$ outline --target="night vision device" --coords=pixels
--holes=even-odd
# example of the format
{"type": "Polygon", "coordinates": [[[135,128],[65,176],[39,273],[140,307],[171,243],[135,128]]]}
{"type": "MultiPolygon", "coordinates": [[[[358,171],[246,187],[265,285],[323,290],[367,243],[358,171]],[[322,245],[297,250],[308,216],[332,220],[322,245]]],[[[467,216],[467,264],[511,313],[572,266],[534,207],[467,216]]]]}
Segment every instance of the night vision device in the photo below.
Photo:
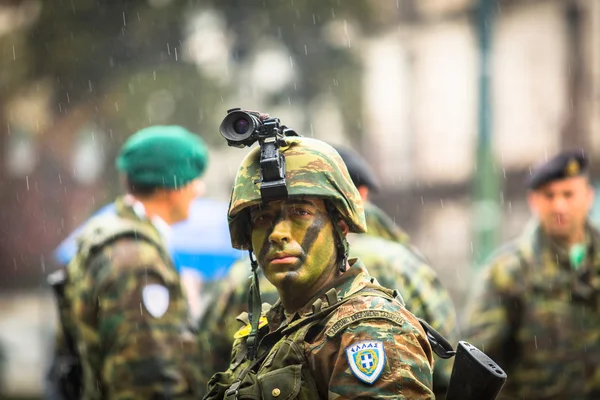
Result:
{"type": "Polygon", "coordinates": [[[253,111],[242,110],[241,108],[229,109],[219,128],[221,134],[226,140],[229,146],[243,148],[251,145],[258,141],[260,148],[260,183],[261,199],[265,201],[286,198],[288,194],[285,179],[285,157],[279,150],[280,146],[284,144],[286,136],[300,136],[294,131],[281,124],[279,118],[269,117],[268,115],[253,111]]]}

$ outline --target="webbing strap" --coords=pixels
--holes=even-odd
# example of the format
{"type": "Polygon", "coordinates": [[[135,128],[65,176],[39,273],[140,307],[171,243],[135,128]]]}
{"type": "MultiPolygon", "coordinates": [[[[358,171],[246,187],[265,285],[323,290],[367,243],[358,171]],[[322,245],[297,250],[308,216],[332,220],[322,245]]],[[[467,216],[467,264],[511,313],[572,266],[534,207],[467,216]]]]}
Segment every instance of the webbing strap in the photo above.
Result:
{"type": "Polygon", "coordinates": [[[249,251],[252,270],[252,281],[250,287],[248,299],[249,320],[251,326],[251,330],[247,338],[246,342],[248,350],[248,359],[252,360],[256,357],[258,329],[262,307],[259,284],[258,271],[258,265],[253,256],[252,250],[250,247],[249,251]]]}

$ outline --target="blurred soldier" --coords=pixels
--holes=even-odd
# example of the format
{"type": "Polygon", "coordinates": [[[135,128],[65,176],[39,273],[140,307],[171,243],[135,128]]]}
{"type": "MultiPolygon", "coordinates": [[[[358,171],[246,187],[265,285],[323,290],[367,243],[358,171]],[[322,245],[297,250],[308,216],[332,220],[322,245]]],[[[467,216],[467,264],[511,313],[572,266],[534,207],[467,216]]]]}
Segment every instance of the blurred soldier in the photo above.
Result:
{"type": "MultiPolygon", "coordinates": [[[[350,257],[358,257],[368,268],[369,274],[377,279],[382,286],[399,290],[408,309],[415,315],[424,319],[435,329],[441,333],[452,343],[456,343],[457,337],[456,315],[452,300],[433,269],[425,263],[419,252],[412,247],[406,247],[410,242],[407,234],[395,225],[385,213],[367,200],[370,190],[378,190],[375,176],[363,159],[355,152],[335,146],[347,167],[350,176],[365,204],[365,213],[368,229],[366,234],[351,234],[347,235],[350,246],[350,257]],[[380,233],[383,237],[375,236],[380,233]],[[406,244],[401,245],[397,240],[406,244]]],[[[240,260],[233,265],[228,275],[213,292],[213,297],[200,326],[200,343],[210,343],[210,346],[202,346],[204,377],[227,368],[235,333],[240,324],[227,317],[235,316],[247,310],[248,260],[240,260]]],[[[436,397],[443,397],[448,383],[452,360],[439,360],[435,363],[434,390],[436,397]]],[[[261,274],[260,285],[263,301],[273,304],[278,300],[277,289],[261,274]]]]}
{"type": "MultiPolygon", "coordinates": [[[[277,290],[280,300],[262,316],[256,333],[252,323],[237,330],[230,365],[226,372],[215,374],[209,383],[206,399],[239,398],[301,398],[305,399],[366,398],[393,398],[432,399],[432,350],[419,323],[394,295],[393,291],[381,287],[368,273],[361,261],[347,258],[347,232],[365,232],[365,219],[359,194],[352,183],[342,160],[333,148],[317,139],[287,137],[280,150],[286,158],[287,197],[262,201],[260,189],[256,183],[260,181],[259,149],[255,148],[242,163],[236,177],[229,212],[232,246],[253,251],[266,277],[277,290]]],[[[260,305],[252,302],[250,321],[259,313],[260,305]]],[[[248,324],[248,314],[242,314],[238,319],[248,324]]],[[[256,301],[255,285],[249,295],[256,301]]]]}
{"type": "Polygon", "coordinates": [[[370,167],[365,160],[352,150],[348,148],[337,145],[333,146],[343,159],[352,180],[359,192],[364,206],[366,220],[368,229],[366,234],[383,238],[403,244],[408,245],[410,240],[409,235],[394,222],[385,212],[369,201],[371,192],[377,192],[379,188],[378,180],[370,167]]]}
{"type": "Polygon", "coordinates": [[[64,382],[60,364],[50,375],[59,380],[66,398],[105,399],[198,398],[198,378],[195,366],[199,362],[196,342],[188,324],[188,309],[178,274],[166,249],[171,224],[187,219],[191,202],[198,196],[201,183],[199,179],[207,165],[207,149],[199,137],[178,126],[154,126],[141,130],[129,138],[123,146],[116,161],[117,167],[124,175],[127,194],[116,201],[117,215],[101,215],[91,220],[78,239],[78,253],[66,268],[66,283],[54,276],[54,287],[59,299],[62,332],[60,352],[76,356],[81,382],[64,382]]]}
{"type": "Polygon", "coordinates": [[[588,161],[582,150],[562,153],[534,169],[528,181],[527,201],[536,219],[519,238],[497,251],[485,267],[476,286],[476,296],[471,300],[468,333],[473,344],[480,347],[503,367],[509,377],[501,396],[506,399],[600,399],[600,232],[589,223],[588,214],[593,203],[594,193],[587,174],[588,161]]]}
{"type": "MultiPolygon", "coordinates": [[[[333,146],[340,155],[347,166],[350,176],[360,194],[363,201],[367,226],[368,227],[366,235],[373,236],[402,244],[405,248],[411,252],[425,264],[428,264],[427,260],[417,248],[413,245],[407,232],[395,223],[395,221],[382,210],[370,201],[370,195],[379,191],[379,185],[378,180],[371,168],[364,159],[353,150],[337,145],[339,146],[333,146]]],[[[455,319],[453,319],[453,325],[446,330],[449,332],[454,329],[454,323],[455,319]]],[[[449,309],[453,311],[453,306],[450,301],[449,309]]],[[[428,266],[425,266],[425,269],[432,271],[428,266]]],[[[443,294],[447,294],[445,290],[442,290],[443,294]]],[[[374,271],[370,271],[372,275],[374,271]]],[[[421,316],[417,312],[416,315],[421,316]]],[[[378,277],[376,273],[374,276],[378,277]]],[[[404,258],[399,256],[400,259],[404,258]]]]}

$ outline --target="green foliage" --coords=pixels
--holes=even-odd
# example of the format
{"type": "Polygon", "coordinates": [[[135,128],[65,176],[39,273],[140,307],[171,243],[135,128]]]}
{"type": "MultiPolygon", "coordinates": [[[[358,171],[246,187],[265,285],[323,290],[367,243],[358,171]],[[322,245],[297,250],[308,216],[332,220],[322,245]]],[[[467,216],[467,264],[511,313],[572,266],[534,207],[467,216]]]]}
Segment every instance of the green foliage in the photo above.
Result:
{"type": "MultiPolygon", "coordinates": [[[[264,37],[280,42],[290,52],[299,79],[290,95],[305,104],[324,91],[334,94],[341,103],[347,130],[353,135],[360,135],[360,125],[357,121],[361,106],[360,62],[351,46],[354,39],[349,33],[347,46],[326,39],[333,23],[367,32],[378,28],[377,7],[367,0],[346,2],[337,0],[198,1],[194,2],[171,1],[160,7],[152,7],[147,0],[112,1],[72,0],[43,1],[38,21],[23,35],[15,35],[0,41],[3,56],[0,84],[10,93],[19,86],[49,77],[55,86],[56,111],[78,102],[89,102],[99,109],[98,120],[110,123],[117,135],[125,135],[154,121],[147,109],[148,100],[160,90],[169,91],[175,102],[175,111],[163,123],[180,123],[192,130],[203,131],[217,126],[223,110],[226,106],[213,101],[227,95],[227,89],[202,76],[197,67],[182,61],[183,27],[190,12],[212,7],[224,15],[235,43],[231,59],[233,63],[242,63],[258,51],[264,37]],[[16,51],[18,60],[10,60],[16,51]]],[[[287,93],[278,93],[270,98],[273,105],[287,98],[287,93]]],[[[211,131],[205,138],[210,142],[213,136],[211,131]]]]}
{"type": "Polygon", "coordinates": [[[357,27],[360,31],[369,32],[379,28],[375,11],[378,7],[373,2],[364,0],[347,1],[331,0],[292,0],[284,1],[276,0],[252,1],[237,0],[228,2],[214,1],[214,7],[224,14],[228,22],[228,28],[235,33],[237,42],[234,54],[236,59],[242,61],[254,52],[265,37],[281,42],[288,50],[293,58],[300,77],[293,94],[308,102],[319,94],[329,92],[336,96],[342,107],[342,113],[346,129],[354,138],[361,135],[361,127],[358,121],[362,101],[361,96],[361,60],[356,57],[357,50],[351,48],[354,39],[349,31],[347,45],[334,44],[326,38],[332,23],[336,22],[343,27],[357,27]]]}
{"type": "Polygon", "coordinates": [[[0,36],[0,91],[5,96],[18,90],[21,86],[28,78],[31,68],[32,58],[26,38],[21,32],[14,32],[4,36],[0,36]]]}
{"type": "Polygon", "coordinates": [[[167,43],[179,43],[181,33],[176,24],[178,8],[173,6],[158,10],[149,8],[146,1],[141,0],[121,2],[115,1],[98,2],[89,0],[60,0],[51,2],[44,2],[39,20],[30,31],[28,37],[33,56],[33,78],[53,76],[62,96],[69,94],[69,101],[76,101],[89,95],[94,96],[93,91],[103,89],[115,74],[149,64],[167,64],[174,61],[174,55],[168,54],[167,43]]]}
{"type": "Polygon", "coordinates": [[[130,134],[143,127],[153,124],[178,124],[198,133],[211,145],[222,144],[222,139],[216,130],[223,116],[223,110],[226,106],[217,100],[224,94],[224,89],[218,86],[215,82],[205,78],[194,69],[184,64],[176,64],[166,68],[133,70],[114,77],[101,103],[102,115],[106,116],[104,126],[117,126],[122,128],[112,134],[119,145],[130,134]],[[164,108],[172,108],[172,113],[168,113],[164,108]]]}

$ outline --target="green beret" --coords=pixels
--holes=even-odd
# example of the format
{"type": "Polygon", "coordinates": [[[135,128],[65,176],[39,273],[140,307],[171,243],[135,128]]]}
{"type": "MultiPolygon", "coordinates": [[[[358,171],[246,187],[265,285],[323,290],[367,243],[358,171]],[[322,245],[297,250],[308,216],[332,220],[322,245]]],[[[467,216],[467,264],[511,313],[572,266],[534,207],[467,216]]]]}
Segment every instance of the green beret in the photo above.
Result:
{"type": "Polygon", "coordinates": [[[566,151],[559,154],[547,161],[537,166],[532,172],[527,181],[527,187],[532,190],[536,190],[547,183],[572,177],[586,174],[588,167],[588,160],[583,150],[576,150],[572,151],[566,151]]]}
{"type": "Polygon", "coordinates": [[[116,161],[117,169],[125,174],[130,182],[136,184],[175,189],[182,187],[202,175],[205,170],[208,160],[208,152],[203,140],[198,136],[188,131],[184,127],[174,126],[153,126],[142,129],[129,138],[122,147],[116,161]]]}

